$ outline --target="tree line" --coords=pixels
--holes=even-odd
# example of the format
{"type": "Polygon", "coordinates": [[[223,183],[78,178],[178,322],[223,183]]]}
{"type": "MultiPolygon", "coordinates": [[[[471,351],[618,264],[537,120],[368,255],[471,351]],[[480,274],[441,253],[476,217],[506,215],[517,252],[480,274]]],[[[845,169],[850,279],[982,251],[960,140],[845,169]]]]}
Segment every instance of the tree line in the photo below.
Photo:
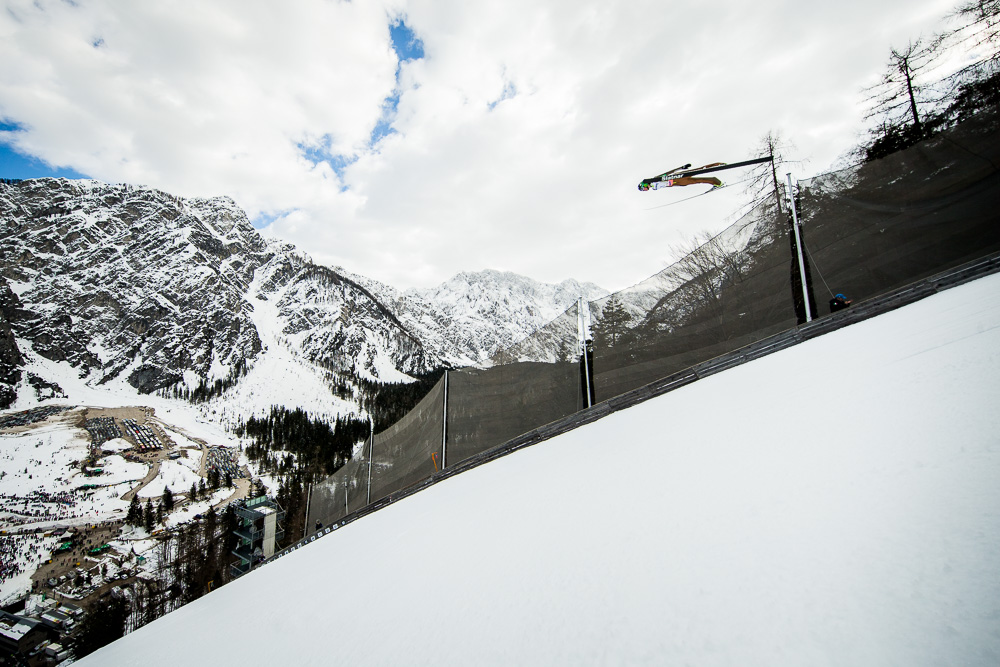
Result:
{"type": "Polygon", "coordinates": [[[1000,0],[967,0],[958,5],[947,17],[948,28],[929,38],[910,40],[905,48],[891,47],[888,62],[878,82],[865,89],[868,121],[874,121],[866,141],[859,146],[856,155],[866,161],[879,159],[929,138],[984,111],[998,109],[1000,103],[1000,0]],[[941,77],[940,68],[956,51],[977,56],[956,71],[941,77]]]}
{"type": "Polygon", "coordinates": [[[89,606],[74,636],[71,648],[77,660],[171,611],[198,598],[230,581],[229,564],[236,539],[233,533],[239,523],[235,511],[230,507],[219,513],[210,507],[200,522],[185,524],[161,534],[154,553],[158,565],[153,577],[135,578],[129,589],[104,595],[89,606]]]}
{"type": "Polygon", "coordinates": [[[295,542],[304,532],[308,486],[316,480],[334,473],[350,459],[356,445],[370,437],[370,423],[350,416],[336,418],[332,424],[313,416],[300,408],[290,410],[283,406],[272,406],[270,413],[263,417],[252,417],[236,427],[236,434],[251,441],[244,450],[249,460],[257,464],[262,473],[275,475],[279,481],[275,499],[285,512],[285,536],[279,543],[279,548],[295,542]]]}
{"type": "Polygon", "coordinates": [[[247,373],[249,369],[245,359],[239,359],[231,371],[223,378],[210,381],[206,378],[201,378],[197,386],[193,389],[189,389],[182,381],[157,391],[157,395],[164,398],[182,399],[194,403],[204,402],[221,395],[227,390],[237,384],[247,373]]]}
{"type": "Polygon", "coordinates": [[[237,435],[252,440],[244,450],[250,460],[260,464],[262,471],[285,474],[296,470],[317,475],[331,475],[349,460],[356,444],[370,436],[370,426],[368,421],[349,416],[336,418],[332,424],[313,417],[301,408],[289,409],[283,406],[273,406],[266,417],[252,417],[236,427],[237,435]]]}

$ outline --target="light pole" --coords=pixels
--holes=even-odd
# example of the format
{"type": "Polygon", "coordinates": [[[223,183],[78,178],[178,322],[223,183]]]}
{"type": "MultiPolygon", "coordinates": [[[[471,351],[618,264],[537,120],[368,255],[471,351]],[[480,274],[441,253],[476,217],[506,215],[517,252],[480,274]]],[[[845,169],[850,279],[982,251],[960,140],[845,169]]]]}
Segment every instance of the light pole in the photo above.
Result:
{"type": "Polygon", "coordinates": [[[369,462],[368,469],[367,492],[367,500],[366,505],[370,505],[371,501],[371,486],[372,468],[374,439],[374,427],[373,418],[370,413],[369,417],[370,425],[369,462]]]}
{"type": "Polygon", "coordinates": [[[812,318],[804,260],[797,210],[793,189],[793,182],[791,173],[786,173],[789,201],[793,219],[793,229],[796,246],[798,263],[803,294],[806,317],[806,321],[810,322],[812,318]]]}

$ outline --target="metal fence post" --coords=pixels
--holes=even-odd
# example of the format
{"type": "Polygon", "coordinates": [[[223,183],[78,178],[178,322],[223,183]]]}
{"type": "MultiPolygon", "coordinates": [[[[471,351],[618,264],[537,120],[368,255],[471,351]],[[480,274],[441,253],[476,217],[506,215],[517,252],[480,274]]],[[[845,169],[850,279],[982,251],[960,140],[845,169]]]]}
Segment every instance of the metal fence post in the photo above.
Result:
{"type": "Polygon", "coordinates": [[[807,280],[806,276],[798,217],[793,190],[793,182],[791,172],[786,174],[787,180],[789,201],[793,217],[793,228],[797,251],[797,257],[802,287],[806,317],[807,323],[813,319],[811,311],[807,280]]]}
{"type": "Polygon", "coordinates": [[[447,433],[448,403],[449,377],[449,371],[446,369],[444,373],[443,398],[443,411],[442,434],[442,443],[441,466],[442,470],[446,467],[447,463],[446,454],[447,456],[447,433]]]}
{"type": "Polygon", "coordinates": [[[311,498],[313,490],[313,484],[310,483],[308,487],[305,517],[303,533],[302,539],[304,539],[308,536],[309,522],[309,513],[311,502],[311,498]]]}
{"type": "Polygon", "coordinates": [[[587,343],[589,331],[588,323],[584,313],[584,308],[588,305],[585,301],[584,297],[580,296],[578,302],[578,347],[582,352],[584,376],[584,408],[591,408],[591,398],[592,394],[591,385],[591,374],[589,366],[587,343]]]}
{"type": "Polygon", "coordinates": [[[368,470],[367,491],[366,505],[371,504],[371,489],[372,469],[373,459],[374,437],[374,425],[372,416],[369,414],[370,426],[369,460],[368,470]]]}

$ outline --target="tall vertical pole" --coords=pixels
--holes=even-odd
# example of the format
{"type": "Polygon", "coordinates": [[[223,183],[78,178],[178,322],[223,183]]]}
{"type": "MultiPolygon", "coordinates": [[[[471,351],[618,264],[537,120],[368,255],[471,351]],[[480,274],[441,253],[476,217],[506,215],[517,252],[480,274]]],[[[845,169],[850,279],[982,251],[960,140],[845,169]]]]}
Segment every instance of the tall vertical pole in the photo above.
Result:
{"type": "Polygon", "coordinates": [[[446,467],[447,463],[446,455],[447,453],[447,429],[448,407],[449,381],[449,372],[446,368],[444,375],[443,396],[442,440],[441,465],[442,470],[446,467]]]}
{"type": "Polygon", "coordinates": [[[366,505],[370,505],[371,501],[371,488],[372,470],[373,458],[374,436],[374,427],[372,415],[369,415],[370,427],[369,457],[367,490],[367,496],[366,505]]]}
{"type": "Polygon", "coordinates": [[[307,495],[307,499],[304,525],[303,538],[304,539],[308,536],[309,524],[309,512],[311,503],[311,499],[313,488],[313,484],[309,484],[307,495]]]}
{"type": "Polygon", "coordinates": [[[789,200],[793,218],[793,229],[795,238],[800,276],[801,281],[807,322],[811,321],[812,317],[804,260],[801,238],[793,188],[793,182],[791,172],[786,174],[788,190],[789,200]]]}
{"type": "Polygon", "coordinates": [[[591,408],[591,398],[590,375],[589,363],[587,345],[588,333],[588,324],[584,309],[587,305],[583,296],[580,296],[578,302],[578,345],[582,353],[584,372],[584,387],[585,393],[584,404],[584,408],[591,408]]]}

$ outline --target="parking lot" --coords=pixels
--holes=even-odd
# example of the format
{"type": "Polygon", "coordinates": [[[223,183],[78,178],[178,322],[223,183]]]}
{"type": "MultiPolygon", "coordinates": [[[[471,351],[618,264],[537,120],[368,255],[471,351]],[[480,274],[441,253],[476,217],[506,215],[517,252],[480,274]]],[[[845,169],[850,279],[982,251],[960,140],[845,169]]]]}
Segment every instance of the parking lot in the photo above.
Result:
{"type": "Polygon", "coordinates": [[[142,453],[157,451],[163,449],[163,445],[160,441],[158,436],[151,428],[132,419],[126,418],[121,420],[127,433],[135,444],[135,448],[142,453]]]}
{"type": "Polygon", "coordinates": [[[208,452],[207,471],[216,470],[222,476],[228,474],[232,480],[244,476],[244,473],[240,470],[238,462],[239,458],[239,451],[232,448],[220,447],[209,447],[208,452]]]}
{"type": "Polygon", "coordinates": [[[0,416],[0,429],[12,429],[21,426],[31,425],[47,419],[51,416],[72,409],[67,406],[43,406],[7,415],[0,416]]]}
{"type": "Polygon", "coordinates": [[[91,440],[95,445],[99,445],[116,438],[121,438],[122,434],[113,417],[98,417],[86,421],[84,426],[91,436],[91,440]]]}

